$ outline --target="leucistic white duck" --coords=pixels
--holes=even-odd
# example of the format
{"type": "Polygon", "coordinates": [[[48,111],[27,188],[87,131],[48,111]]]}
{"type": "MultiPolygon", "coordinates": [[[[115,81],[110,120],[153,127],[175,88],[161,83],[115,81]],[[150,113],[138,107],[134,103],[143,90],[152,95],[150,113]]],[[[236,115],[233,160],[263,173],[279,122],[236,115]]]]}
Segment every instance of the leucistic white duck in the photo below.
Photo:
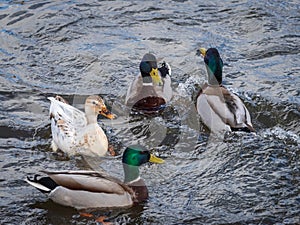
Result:
{"type": "Polygon", "coordinates": [[[125,207],[129,207],[135,204],[143,201],[148,198],[148,190],[144,182],[139,173],[139,166],[147,162],[160,163],[165,161],[155,156],[143,147],[138,145],[127,147],[124,152],[122,158],[124,173],[124,182],[103,172],[91,171],[43,171],[49,176],[38,178],[39,175],[35,175],[32,179],[28,177],[24,180],[39,190],[45,193],[55,202],[62,205],[73,207],[79,210],[81,209],[98,208],[125,207]]]}
{"type": "Polygon", "coordinates": [[[223,62],[216,48],[210,48],[206,50],[205,48],[200,48],[200,52],[204,59],[208,75],[208,83],[203,86],[198,95],[196,104],[197,110],[201,118],[204,123],[211,131],[215,133],[225,131],[240,131],[253,132],[254,130],[251,122],[251,118],[249,112],[246,107],[238,96],[232,93],[228,90],[222,85],[222,76],[223,62]]]}
{"type": "Polygon", "coordinates": [[[51,97],[47,98],[51,101],[50,110],[50,114],[52,137],[51,147],[55,152],[59,149],[69,156],[76,155],[76,154],[94,156],[104,156],[108,149],[108,141],[104,132],[97,122],[98,113],[110,119],[114,119],[114,115],[109,112],[106,107],[102,98],[93,94],[87,98],[85,102],[85,113],[68,104],[61,96],[51,97]]]}
{"type": "Polygon", "coordinates": [[[152,53],[148,53],[143,56],[139,67],[140,69],[140,74],[134,79],[129,88],[126,95],[125,104],[133,109],[147,113],[159,112],[164,109],[167,102],[171,100],[172,96],[171,79],[171,68],[169,64],[164,61],[159,69],[157,65],[157,59],[152,53]]]}

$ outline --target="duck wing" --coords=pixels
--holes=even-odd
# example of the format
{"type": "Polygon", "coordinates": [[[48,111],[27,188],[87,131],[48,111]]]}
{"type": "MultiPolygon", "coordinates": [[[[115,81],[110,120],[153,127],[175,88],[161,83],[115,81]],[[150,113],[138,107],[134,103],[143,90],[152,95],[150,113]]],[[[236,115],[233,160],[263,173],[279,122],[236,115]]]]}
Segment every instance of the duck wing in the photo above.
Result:
{"type": "Polygon", "coordinates": [[[72,139],[77,136],[78,132],[87,125],[87,121],[84,113],[72,106],[62,101],[58,100],[59,98],[48,97],[50,98],[47,98],[51,101],[50,110],[51,129],[54,142],[55,142],[61,147],[60,145],[67,145],[68,142],[70,145],[74,144],[72,139]]]}
{"type": "Polygon", "coordinates": [[[134,99],[138,98],[138,97],[141,92],[143,85],[143,83],[142,76],[138,75],[132,82],[129,88],[128,89],[125,101],[126,106],[127,105],[131,105],[135,103],[131,103],[135,100],[134,99]]]}
{"type": "Polygon", "coordinates": [[[225,88],[223,86],[222,91],[225,102],[229,110],[233,116],[233,121],[232,118],[228,122],[232,128],[245,128],[250,129],[247,131],[254,131],[254,129],[252,125],[251,120],[250,114],[248,110],[240,98],[236,95],[232,93],[225,88]]]}
{"type": "Polygon", "coordinates": [[[225,130],[226,130],[230,131],[230,127],[227,125],[226,114],[228,110],[225,103],[223,98],[221,97],[222,95],[221,89],[218,87],[210,87],[206,84],[201,91],[199,93],[197,99],[197,110],[204,124],[213,132],[219,132],[225,130]]]}
{"type": "Polygon", "coordinates": [[[104,172],[86,171],[42,171],[49,175],[38,179],[36,174],[33,179],[27,177],[26,182],[43,192],[48,194],[53,201],[59,204],[73,207],[77,209],[99,208],[122,207],[127,207],[132,206],[136,198],[132,189],[117,179],[110,176],[104,172]]]}
{"type": "Polygon", "coordinates": [[[50,110],[50,118],[54,118],[57,122],[57,120],[62,120],[69,124],[71,126],[78,127],[78,129],[82,129],[81,128],[86,126],[87,124],[87,120],[85,114],[85,113],[74,107],[64,102],[57,100],[57,98],[49,97],[47,98],[51,101],[50,110]]]}
{"type": "Polygon", "coordinates": [[[255,131],[251,122],[251,118],[250,114],[248,110],[240,98],[232,93],[228,92],[230,93],[228,95],[224,95],[226,103],[229,109],[234,116],[234,120],[229,123],[233,131],[240,131],[253,132],[255,131]]]}
{"type": "Polygon", "coordinates": [[[93,192],[101,193],[116,194],[122,195],[126,192],[133,194],[132,189],[118,179],[111,176],[104,172],[88,171],[42,171],[45,173],[56,183],[60,186],[72,190],[77,190],[93,192]]]}
{"type": "Polygon", "coordinates": [[[254,131],[252,126],[250,114],[249,112],[239,97],[227,90],[224,86],[216,87],[212,87],[208,86],[203,92],[206,96],[207,102],[212,111],[222,120],[224,124],[229,125],[231,129],[240,128],[246,128],[247,131],[254,131]]]}

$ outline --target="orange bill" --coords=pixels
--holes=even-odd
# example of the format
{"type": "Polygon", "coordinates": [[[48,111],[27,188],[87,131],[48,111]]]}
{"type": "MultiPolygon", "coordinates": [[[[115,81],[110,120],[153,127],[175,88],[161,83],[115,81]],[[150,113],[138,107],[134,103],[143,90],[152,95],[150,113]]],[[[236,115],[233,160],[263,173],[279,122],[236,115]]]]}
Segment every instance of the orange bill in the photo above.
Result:
{"type": "Polygon", "coordinates": [[[115,115],[110,112],[109,113],[109,109],[108,111],[106,107],[102,107],[102,110],[98,113],[110,119],[114,119],[115,117],[115,115]]]}

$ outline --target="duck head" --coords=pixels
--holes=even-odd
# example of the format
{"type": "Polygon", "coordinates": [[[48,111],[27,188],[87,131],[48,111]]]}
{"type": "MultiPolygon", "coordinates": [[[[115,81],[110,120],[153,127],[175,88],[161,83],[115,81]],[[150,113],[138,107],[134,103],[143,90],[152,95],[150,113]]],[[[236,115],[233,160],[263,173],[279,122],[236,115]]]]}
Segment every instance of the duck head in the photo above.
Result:
{"type": "Polygon", "coordinates": [[[125,175],[125,182],[129,182],[139,178],[139,171],[138,167],[148,162],[157,163],[162,164],[160,163],[164,163],[164,160],[155,156],[155,155],[151,154],[147,149],[142,146],[138,145],[133,145],[128,147],[127,147],[123,154],[122,161],[124,169],[125,175]]]}
{"type": "Polygon", "coordinates": [[[95,118],[96,121],[97,119],[97,115],[100,114],[110,119],[112,119],[115,117],[114,114],[110,113],[101,97],[96,95],[92,95],[87,98],[85,104],[85,111],[87,116],[90,121],[92,119],[90,118],[95,118]]]}
{"type": "Polygon", "coordinates": [[[215,48],[210,48],[206,50],[205,48],[200,48],[200,52],[201,54],[204,58],[204,60],[206,67],[208,75],[208,83],[211,85],[220,85],[222,82],[222,76],[223,62],[217,49],[215,48]]]}
{"type": "Polygon", "coordinates": [[[150,53],[148,53],[144,55],[140,64],[140,71],[143,78],[143,83],[152,83],[152,81],[154,85],[158,85],[163,83],[162,82],[161,77],[160,77],[158,72],[157,61],[156,57],[152,54],[150,53]]]}

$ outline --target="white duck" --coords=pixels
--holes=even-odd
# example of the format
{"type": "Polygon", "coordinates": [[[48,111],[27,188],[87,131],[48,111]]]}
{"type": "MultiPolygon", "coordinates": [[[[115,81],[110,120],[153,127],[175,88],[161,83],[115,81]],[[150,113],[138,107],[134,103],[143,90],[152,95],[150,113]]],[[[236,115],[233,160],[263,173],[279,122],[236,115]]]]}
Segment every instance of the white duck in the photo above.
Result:
{"type": "Polygon", "coordinates": [[[108,141],[104,132],[97,122],[98,113],[110,119],[114,119],[114,115],[109,112],[106,107],[102,98],[98,96],[94,95],[88,97],[85,102],[85,113],[68,104],[61,96],[51,97],[47,98],[51,101],[50,110],[50,114],[52,137],[51,147],[55,152],[59,149],[64,152],[69,156],[80,154],[94,156],[104,156],[108,149],[108,141]]]}

